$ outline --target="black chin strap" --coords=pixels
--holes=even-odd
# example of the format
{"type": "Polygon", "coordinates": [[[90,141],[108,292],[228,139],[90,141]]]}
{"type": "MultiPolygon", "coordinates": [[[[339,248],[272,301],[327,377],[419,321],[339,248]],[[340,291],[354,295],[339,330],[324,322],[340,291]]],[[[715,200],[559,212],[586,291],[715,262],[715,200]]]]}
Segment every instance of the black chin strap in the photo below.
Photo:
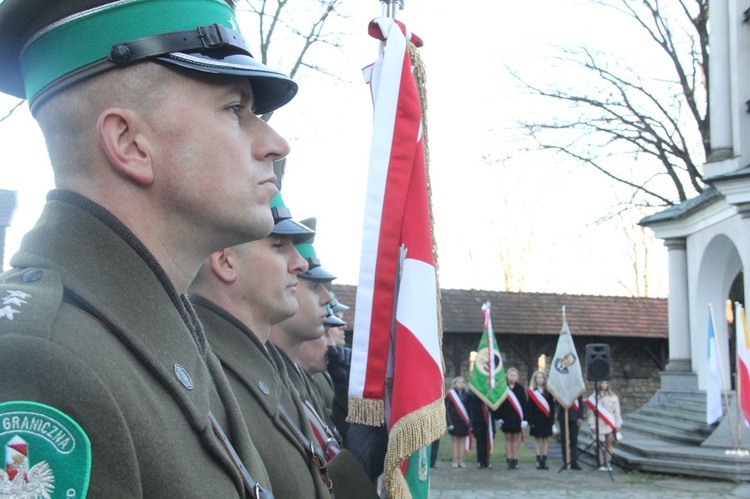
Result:
{"type": "Polygon", "coordinates": [[[126,64],[174,52],[193,52],[207,50],[221,50],[227,53],[243,53],[252,57],[248,44],[242,34],[218,24],[200,26],[196,29],[162,34],[141,38],[130,42],[114,45],[110,51],[108,58],[111,62],[119,65],[126,64]]]}

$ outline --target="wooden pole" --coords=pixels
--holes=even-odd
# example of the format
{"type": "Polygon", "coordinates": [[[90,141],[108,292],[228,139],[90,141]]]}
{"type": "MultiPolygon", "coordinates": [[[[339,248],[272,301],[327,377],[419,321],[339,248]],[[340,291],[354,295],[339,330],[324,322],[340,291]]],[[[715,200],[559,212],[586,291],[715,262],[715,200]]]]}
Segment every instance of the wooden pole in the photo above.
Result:
{"type": "Polygon", "coordinates": [[[570,441],[569,428],[569,413],[567,407],[565,410],[565,453],[566,451],[565,457],[566,469],[571,469],[570,441]]]}

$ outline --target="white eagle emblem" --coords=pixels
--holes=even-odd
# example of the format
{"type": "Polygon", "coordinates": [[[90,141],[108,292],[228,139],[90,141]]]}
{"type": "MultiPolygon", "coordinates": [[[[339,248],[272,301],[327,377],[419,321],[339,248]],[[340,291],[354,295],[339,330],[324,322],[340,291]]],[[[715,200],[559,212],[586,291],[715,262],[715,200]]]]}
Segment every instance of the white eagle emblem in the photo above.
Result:
{"type": "Polygon", "coordinates": [[[17,499],[52,499],[54,477],[51,469],[46,461],[41,461],[29,469],[27,474],[19,473],[10,481],[8,473],[4,470],[0,469],[0,498],[17,499]]]}
{"type": "Polygon", "coordinates": [[[13,320],[15,314],[20,313],[20,310],[12,308],[11,305],[20,306],[27,303],[26,299],[32,296],[19,290],[7,290],[8,296],[2,298],[2,303],[5,307],[0,308],[0,319],[5,318],[9,320],[13,320]]]}

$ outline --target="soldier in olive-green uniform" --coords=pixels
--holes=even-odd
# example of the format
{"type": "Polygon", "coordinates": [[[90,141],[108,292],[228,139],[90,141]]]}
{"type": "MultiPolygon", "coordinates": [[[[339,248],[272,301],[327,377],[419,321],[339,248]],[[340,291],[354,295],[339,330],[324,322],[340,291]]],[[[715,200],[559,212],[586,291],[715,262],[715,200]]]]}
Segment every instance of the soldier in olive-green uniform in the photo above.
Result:
{"type": "Polygon", "coordinates": [[[327,464],[333,470],[337,469],[347,483],[331,482],[325,469],[326,459],[314,436],[298,393],[289,380],[286,366],[274,345],[268,341],[272,326],[293,316],[299,308],[297,301],[298,275],[308,269],[308,263],[297,251],[293,244],[312,239],[314,231],[292,220],[279,193],[271,204],[276,223],[270,237],[216,252],[205,261],[190,289],[190,298],[203,325],[208,339],[227,374],[253,439],[266,466],[274,493],[279,497],[330,498],[329,484],[337,497],[347,497],[339,489],[356,486],[360,490],[370,484],[359,462],[350,453],[341,453],[327,464]]]}
{"type": "Polygon", "coordinates": [[[220,0],[53,1],[49,0],[7,0],[0,5],[0,91],[26,99],[43,132],[57,183],[39,220],[10,262],[13,268],[0,276],[0,444],[7,464],[0,474],[0,497],[268,497],[270,482],[227,380],[184,293],[204,259],[214,250],[267,236],[274,223],[268,206],[276,192],[272,163],[288,153],[288,143],[255,114],[275,110],[293,98],[297,88],[293,81],[253,60],[237,27],[233,6],[220,0]]]}
{"type": "Polygon", "coordinates": [[[332,381],[327,371],[327,355],[328,347],[333,345],[333,341],[328,333],[326,329],[324,333],[318,340],[310,340],[303,343],[299,358],[299,364],[308,375],[308,379],[316,397],[329,418],[330,418],[334,396],[334,389],[332,381]]]}
{"type": "MultiPolygon", "coordinates": [[[[278,347],[287,367],[290,380],[301,396],[313,409],[318,418],[312,418],[313,429],[317,429],[316,423],[321,422],[326,428],[327,435],[341,442],[338,433],[329,418],[324,402],[319,395],[310,376],[299,364],[301,351],[306,341],[319,339],[325,333],[325,322],[330,314],[328,306],[332,299],[326,286],[336,277],[321,266],[311,241],[296,244],[296,248],[308,262],[308,270],[300,275],[298,298],[300,309],[294,316],[274,326],[270,339],[278,347]]],[[[314,222],[303,219],[302,223],[314,227],[314,222]]]]}

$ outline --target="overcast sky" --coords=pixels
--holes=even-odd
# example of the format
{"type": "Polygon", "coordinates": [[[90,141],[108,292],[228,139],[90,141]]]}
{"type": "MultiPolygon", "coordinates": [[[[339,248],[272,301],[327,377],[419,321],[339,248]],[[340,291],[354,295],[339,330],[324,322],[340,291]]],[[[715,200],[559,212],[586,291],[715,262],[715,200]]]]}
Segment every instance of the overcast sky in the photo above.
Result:
{"type": "MultiPolygon", "coordinates": [[[[421,54],[427,69],[429,110],[427,115],[441,286],[449,288],[503,289],[501,253],[515,262],[514,272],[523,278],[523,291],[586,294],[627,294],[618,282],[631,277],[627,240],[615,224],[596,224],[622,192],[599,174],[537,154],[522,154],[523,139],[514,127],[514,119],[536,113],[543,117],[548,109],[518,92],[504,68],[505,63],[535,78],[554,79],[559,77],[542,58],[550,44],[571,45],[585,39],[606,50],[645,55],[623,23],[613,21],[588,2],[556,1],[502,2],[483,0],[468,3],[439,0],[406,0],[406,8],[398,17],[426,42],[421,54]]],[[[291,140],[292,149],[282,190],[295,218],[318,217],[317,251],[324,265],[338,275],[340,283],[357,284],[364,190],[369,150],[371,107],[368,89],[361,80],[361,68],[375,61],[379,43],[366,35],[367,22],[381,13],[378,1],[350,0],[352,16],[340,28],[353,34],[341,37],[342,50],[321,50],[314,56],[326,63],[337,79],[307,71],[299,73],[300,92],[293,102],[274,115],[271,124],[291,140]]],[[[40,213],[45,193],[54,186],[42,138],[25,105],[0,125],[0,188],[18,190],[19,206],[7,235],[6,262],[40,213]]],[[[655,282],[661,282],[658,294],[666,296],[666,252],[658,242],[654,249],[655,282]]],[[[8,108],[15,100],[0,95],[0,110],[8,108]]],[[[284,67],[284,52],[277,49],[278,67],[284,67]]]]}

